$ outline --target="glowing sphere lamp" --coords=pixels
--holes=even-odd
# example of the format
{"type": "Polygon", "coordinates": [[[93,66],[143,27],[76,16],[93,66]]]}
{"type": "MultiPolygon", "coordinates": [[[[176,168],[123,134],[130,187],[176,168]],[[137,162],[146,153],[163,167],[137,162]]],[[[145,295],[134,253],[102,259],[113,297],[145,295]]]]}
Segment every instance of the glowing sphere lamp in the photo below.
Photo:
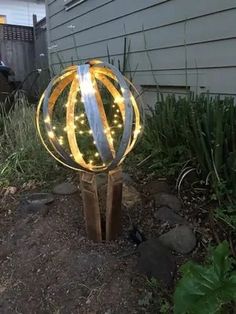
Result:
{"type": "MultiPolygon", "coordinates": [[[[72,169],[80,171],[83,201],[85,209],[89,206],[90,214],[85,210],[85,216],[87,223],[87,230],[93,240],[101,240],[101,233],[100,218],[98,214],[98,200],[95,173],[108,171],[108,193],[107,210],[110,214],[107,229],[111,229],[106,238],[112,239],[117,232],[112,230],[117,228],[108,226],[117,224],[112,222],[113,213],[118,211],[118,207],[114,211],[114,194],[118,195],[115,186],[121,186],[118,193],[121,200],[122,192],[122,179],[119,166],[134,146],[142,129],[142,112],[137,98],[139,96],[134,86],[121,73],[115,66],[99,60],[92,60],[85,64],[66,68],[61,74],[52,79],[39,102],[36,118],[37,129],[41,140],[48,152],[59,162],[72,169]],[[93,206],[85,203],[91,203],[88,198],[89,192],[94,193],[93,206]],[[88,225],[93,225],[92,229],[88,225]],[[90,231],[94,229],[95,233],[90,231]]],[[[122,202],[117,199],[116,203],[122,202]]]]}

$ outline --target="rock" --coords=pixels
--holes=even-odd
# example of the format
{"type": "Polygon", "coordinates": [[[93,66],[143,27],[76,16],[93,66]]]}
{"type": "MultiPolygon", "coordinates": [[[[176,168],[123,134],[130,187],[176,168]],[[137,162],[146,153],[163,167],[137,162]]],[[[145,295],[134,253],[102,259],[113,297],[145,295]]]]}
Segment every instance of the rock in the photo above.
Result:
{"type": "Polygon", "coordinates": [[[125,207],[130,208],[139,203],[141,203],[141,198],[140,194],[136,189],[136,188],[131,185],[123,184],[123,190],[122,203],[125,207]]]}
{"type": "Polygon", "coordinates": [[[184,254],[190,253],[195,247],[196,245],[196,238],[191,228],[185,225],[180,225],[182,226],[177,226],[166,233],[160,236],[159,239],[160,240],[162,244],[179,253],[184,254]]]}
{"type": "Polygon", "coordinates": [[[153,239],[142,242],[138,248],[139,253],[140,251],[140,256],[138,260],[138,270],[142,273],[148,276],[149,279],[153,277],[160,281],[164,286],[169,286],[172,282],[175,273],[176,267],[175,260],[168,248],[162,245],[158,239],[153,239]]]}
{"type": "Polygon", "coordinates": [[[54,200],[54,196],[50,193],[32,193],[34,194],[25,195],[27,196],[23,197],[23,201],[24,201],[29,204],[38,205],[43,205],[52,203],[54,200]]]}
{"type": "Polygon", "coordinates": [[[148,195],[153,195],[159,193],[170,193],[171,191],[170,187],[167,183],[166,181],[156,180],[157,181],[152,181],[143,186],[143,190],[144,192],[150,194],[148,195]]]}
{"type": "Polygon", "coordinates": [[[181,208],[181,203],[179,199],[174,195],[166,193],[157,193],[155,196],[155,203],[157,207],[167,206],[168,207],[172,209],[176,212],[178,212],[181,208]]]}
{"type": "Polygon", "coordinates": [[[71,183],[67,182],[62,182],[64,183],[58,184],[58,185],[54,187],[53,192],[55,194],[64,195],[68,195],[73,194],[78,191],[77,187],[71,183]]]}
{"type": "Polygon", "coordinates": [[[157,212],[154,213],[155,218],[156,218],[160,221],[164,223],[165,222],[166,222],[170,225],[181,224],[186,224],[187,222],[185,219],[177,214],[171,209],[167,207],[160,207],[157,212]]]}

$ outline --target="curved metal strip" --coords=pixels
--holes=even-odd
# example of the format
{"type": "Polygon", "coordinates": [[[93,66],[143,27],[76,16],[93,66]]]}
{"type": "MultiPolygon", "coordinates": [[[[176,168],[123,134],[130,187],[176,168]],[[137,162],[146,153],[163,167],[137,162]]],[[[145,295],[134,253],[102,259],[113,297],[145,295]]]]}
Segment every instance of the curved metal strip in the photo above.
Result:
{"type": "Polygon", "coordinates": [[[81,97],[83,97],[86,114],[89,122],[90,127],[93,133],[93,136],[95,140],[98,151],[104,163],[110,163],[113,159],[112,153],[110,147],[110,146],[103,128],[104,123],[101,116],[96,97],[95,95],[96,91],[92,83],[90,69],[90,65],[84,65],[78,66],[78,72],[80,84],[81,93],[81,97]]]}
{"type": "MultiPolygon", "coordinates": [[[[124,156],[120,162],[121,163],[126,155],[131,151],[135,144],[138,138],[138,133],[139,135],[143,123],[141,117],[143,116],[142,111],[140,114],[141,109],[138,105],[133,95],[132,94],[131,99],[131,100],[134,111],[135,116],[134,121],[135,124],[133,136],[132,137],[125,153],[124,156]]],[[[96,74],[98,77],[106,75],[110,77],[112,79],[119,83],[116,77],[111,70],[110,70],[103,68],[96,67],[96,74]]],[[[137,95],[139,95],[139,93],[133,84],[125,77],[124,76],[125,81],[133,88],[137,95]]],[[[102,64],[102,62],[98,63],[91,61],[92,64],[102,64]]]]}
{"type": "Polygon", "coordinates": [[[115,67],[112,65],[105,62],[103,62],[93,66],[95,69],[101,66],[105,66],[106,68],[111,69],[117,78],[117,80],[120,86],[123,96],[121,101],[119,102],[124,102],[125,106],[125,119],[124,124],[123,133],[117,153],[115,158],[109,166],[108,169],[111,169],[118,165],[120,161],[123,157],[127,150],[128,149],[131,137],[133,120],[134,116],[133,115],[133,107],[131,101],[131,97],[132,95],[121,72],[115,67]]]}
{"type": "Polygon", "coordinates": [[[77,170],[75,171],[82,170],[77,167],[70,166],[70,165],[66,163],[61,160],[50,150],[48,146],[44,140],[41,132],[39,120],[41,107],[42,107],[43,100],[45,95],[43,94],[40,100],[37,108],[36,117],[36,125],[39,136],[40,139],[45,148],[52,157],[60,163],[65,166],[73,170],[77,170]]]}
{"type": "MultiPolygon", "coordinates": [[[[52,119],[52,116],[53,108],[57,99],[57,97],[50,100],[51,96],[50,95],[52,89],[54,85],[61,81],[62,81],[68,76],[74,72],[69,71],[64,74],[64,75],[56,77],[55,79],[50,82],[44,94],[44,98],[42,102],[43,108],[43,116],[45,124],[45,129],[48,135],[49,139],[50,142],[54,149],[63,159],[68,165],[69,166],[78,170],[78,166],[74,160],[68,155],[59,143],[56,137],[51,123],[52,119]],[[48,107],[50,104],[50,113],[48,107]]],[[[57,89],[55,93],[59,96],[57,89]]],[[[54,157],[55,159],[55,155],[51,152],[51,153],[54,157]]],[[[47,147],[47,145],[44,140],[44,143],[47,147]]],[[[51,151],[49,148],[48,146],[48,150],[51,151]]]]}
{"type": "MultiPolygon", "coordinates": [[[[111,94],[113,96],[114,100],[117,99],[121,98],[122,96],[118,91],[116,88],[108,78],[104,75],[99,74],[95,72],[95,77],[103,83],[103,84],[111,94]]],[[[122,117],[123,123],[125,119],[125,106],[123,102],[119,102],[118,105],[122,117]]]]}
{"type": "Polygon", "coordinates": [[[66,128],[67,136],[70,148],[73,156],[76,162],[82,166],[82,167],[87,169],[91,169],[91,165],[87,164],[83,158],[82,153],[81,153],[77,144],[77,141],[75,133],[75,129],[74,120],[75,122],[74,115],[74,111],[77,92],[78,81],[77,78],[74,78],[73,82],[72,82],[68,98],[68,104],[66,114],[66,128]]]}
{"type": "MultiPolygon", "coordinates": [[[[111,133],[109,124],[107,119],[105,110],[104,109],[103,101],[100,94],[95,77],[92,75],[91,75],[93,78],[93,85],[96,91],[95,96],[97,101],[98,107],[99,110],[102,123],[102,127],[105,131],[104,133],[106,137],[109,144],[109,147],[112,154],[113,159],[115,155],[114,145],[113,144],[113,139],[111,133]]],[[[96,146],[100,144],[99,143],[97,144],[96,142],[96,146]]]]}

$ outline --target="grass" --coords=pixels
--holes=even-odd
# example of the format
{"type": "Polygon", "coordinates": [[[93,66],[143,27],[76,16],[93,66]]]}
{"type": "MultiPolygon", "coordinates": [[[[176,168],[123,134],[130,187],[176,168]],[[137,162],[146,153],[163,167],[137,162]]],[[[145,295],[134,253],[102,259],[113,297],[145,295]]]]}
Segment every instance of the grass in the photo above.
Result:
{"type": "MultiPolygon", "coordinates": [[[[61,176],[65,175],[66,170],[59,165],[46,151],[39,139],[36,131],[35,122],[35,105],[30,105],[25,97],[19,97],[15,99],[15,103],[8,113],[3,110],[0,117],[0,147],[1,151],[0,162],[0,185],[14,185],[19,184],[33,180],[40,182],[49,182],[61,176]]],[[[2,103],[2,108],[5,106],[2,103]]]]}

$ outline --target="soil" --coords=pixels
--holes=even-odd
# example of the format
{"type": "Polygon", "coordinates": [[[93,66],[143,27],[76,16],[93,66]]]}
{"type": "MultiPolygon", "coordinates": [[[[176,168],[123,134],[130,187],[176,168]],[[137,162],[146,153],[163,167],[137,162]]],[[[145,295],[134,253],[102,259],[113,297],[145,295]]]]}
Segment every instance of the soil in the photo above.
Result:
{"type": "MultiPolygon", "coordinates": [[[[54,202],[47,207],[38,208],[34,212],[26,209],[20,202],[22,191],[2,197],[0,208],[0,313],[4,314],[17,313],[27,314],[40,313],[61,313],[98,314],[159,313],[158,307],[140,302],[147,292],[147,280],[136,271],[137,257],[135,244],[131,243],[128,237],[131,222],[138,226],[147,238],[156,237],[162,233],[168,227],[160,225],[155,221],[153,203],[148,197],[143,197],[143,204],[129,210],[123,208],[123,230],[119,240],[106,243],[95,243],[87,241],[82,208],[82,202],[79,193],[67,196],[57,196],[54,202]]],[[[191,256],[176,256],[178,265],[182,264],[186,259],[193,258],[199,260],[203,254],[203,250],[207,243],[202,242],[202,229],[196,221],[196,228],[199,242],[191,256]]],[[[194,221],[191,221],[191,210],[187,211],[186,217],[194,226],[194,221]]],[[[205,223],[204,234],[207,238],[207,227],[205,223]]],[[[209,228],[209,238],[212,236],[209,228]]],[[[206,238],[207,242],[212,241],[206,238]]]]}

